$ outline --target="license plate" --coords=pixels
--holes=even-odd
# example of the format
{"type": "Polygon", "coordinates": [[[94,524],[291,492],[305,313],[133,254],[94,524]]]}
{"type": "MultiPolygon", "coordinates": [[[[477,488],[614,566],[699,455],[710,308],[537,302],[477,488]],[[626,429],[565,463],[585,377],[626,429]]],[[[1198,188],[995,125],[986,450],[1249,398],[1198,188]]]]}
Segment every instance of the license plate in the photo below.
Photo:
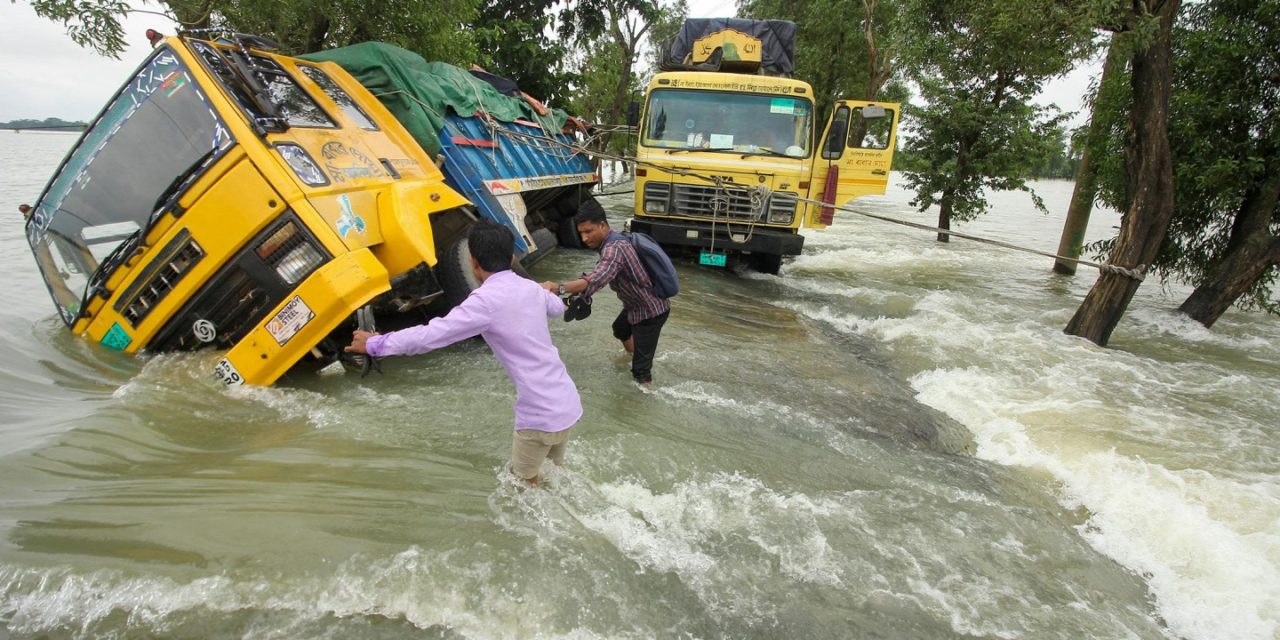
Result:
{"type": "Polygon", "coordinates": [[[699,264],[704,265],[720,267],[726,266],[727,254],[717,254],[706,251],[701,251],[699,258],[699,264]]]}
{"type": "Polygon", "coordinates": [[[222,358],[215,367],[214,373],[216,377],[228,386],[244,384],[244,379],[228,359],[222,358]]]}
{"type": "Polygon", "coordinates": [[[312,311],[299,296],[295,296],[273,317],[266,324],[266,329],[282,347],[287,342],[316,315],[312,311]]]}

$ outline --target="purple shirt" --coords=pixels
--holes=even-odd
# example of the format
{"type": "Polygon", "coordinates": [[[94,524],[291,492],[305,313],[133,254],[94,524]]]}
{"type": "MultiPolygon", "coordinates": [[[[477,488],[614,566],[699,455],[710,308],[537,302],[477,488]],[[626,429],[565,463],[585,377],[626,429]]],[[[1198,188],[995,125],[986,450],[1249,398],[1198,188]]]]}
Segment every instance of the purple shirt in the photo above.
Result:
{"type": "Polygon", "coordinates": [[[588,298],[607,284],[615,291],[622,302],[629,323],[633,325],[666,312],[670,310],[670,302],[653,294],[651,281],[632,244],[621,234],[611,231],[605,239],[600,251],[601,256],[593,272],[584,276],[588,283],[583,295],[588,298]]]}
{"type": "Polygon", "coordinates": [[[428,352],[477,335],[482,336],[506,370],[516,389],[515,428],[554,432],[570,428],[581,418],[582,410],[579,394],[551,340],[547,319],[564,313],[565,305],[559,298],[532,281],[507,270],[492,274],[460,304],[443,317],[433,319],[429,323],[369,338],[365,349],[373,356],[414,355],[428,352]]]}

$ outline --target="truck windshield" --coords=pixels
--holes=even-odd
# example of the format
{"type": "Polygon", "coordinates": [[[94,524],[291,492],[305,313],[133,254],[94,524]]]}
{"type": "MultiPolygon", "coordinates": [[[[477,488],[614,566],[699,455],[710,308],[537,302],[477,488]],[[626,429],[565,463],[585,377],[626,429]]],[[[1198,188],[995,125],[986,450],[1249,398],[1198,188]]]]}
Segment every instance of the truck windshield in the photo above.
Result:
{"type": "Polygon", "coordinates": [[[132,244],[139,243],[155,213],[178,195],[233,144],[232,137],[179,57],[168,47],[159,48],[112,100],[74,147],[42,194],[27,225],[27,235],[41,272],[65,322],[74,324],[88,289],[98,285],[130,254],[132,244]]]}
{"type": "Polygon", "coordinates": [[[641,139],[641,145],[670,149],[692,149],[741,153],[768,150],[799,158],[809,156],[813,111],[811,102],[806,99],[769,95],[711,91],[664,89],[651,92],[641,139]]]}

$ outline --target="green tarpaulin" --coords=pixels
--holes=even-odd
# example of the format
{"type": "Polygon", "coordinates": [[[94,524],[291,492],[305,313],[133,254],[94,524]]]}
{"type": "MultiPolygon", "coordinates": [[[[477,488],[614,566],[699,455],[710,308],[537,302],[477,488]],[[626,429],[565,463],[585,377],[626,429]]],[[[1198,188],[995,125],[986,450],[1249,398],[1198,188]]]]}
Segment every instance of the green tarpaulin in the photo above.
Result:
{"type": "Polygon", "coordinates": [[[555,108],[546,116],[540,116],[525,100],[501,94],[488,83],[478,79],[463,69],[441,62],[430,62],[410,51],[390,44],[371,42],[299,56],[310,61],[333,61],[346,70],[377,97],[408,130],[418,143],[433,157],[441,150],[438,133],[443,128],[448,110],[465,117],[483,110],[504,123],[522,119],[538,122],[550,133],[559,132],[566,122],[567,114],[555,108]]]}

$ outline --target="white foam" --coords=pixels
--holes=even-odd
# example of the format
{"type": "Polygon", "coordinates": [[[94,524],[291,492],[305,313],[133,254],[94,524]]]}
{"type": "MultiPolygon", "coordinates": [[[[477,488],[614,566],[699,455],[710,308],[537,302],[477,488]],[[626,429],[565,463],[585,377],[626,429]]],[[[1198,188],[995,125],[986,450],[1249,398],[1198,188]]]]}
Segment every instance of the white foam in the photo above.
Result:
{"type": "Polygon", "coordinates": [[[1280,629],[1280,573],[1275,562],[1280,556],[1280,495],[1197,469],[1176,470],[1107,448],[1109,429],[1099,424],[1118,412],[1096,409],[1093,415],[1062,409],[1063,398],[1042,405],[1021,393],[1026,381],[972,368],[957,370],[938,370],[917,375],[912,382],[923,402],[944,410],[974,431],[978,456],[1004,464],[1048,470],[1062,485],[1063,504],[1086,507],[1091,514],[1082,534],[1099,550],[1146,577],[1166,621],[1174,632],[1187,638],[1273,638],[1280,629]],[[1222,507],[1223,503],[1250,505],[1249,513],[1222,507]],[[1018,417],[1024,415],[1038,416],[1034,429],[1018,417]],[[1063,422],[1046,422],[1044,415],[1054,410],[1063,422]]]}

